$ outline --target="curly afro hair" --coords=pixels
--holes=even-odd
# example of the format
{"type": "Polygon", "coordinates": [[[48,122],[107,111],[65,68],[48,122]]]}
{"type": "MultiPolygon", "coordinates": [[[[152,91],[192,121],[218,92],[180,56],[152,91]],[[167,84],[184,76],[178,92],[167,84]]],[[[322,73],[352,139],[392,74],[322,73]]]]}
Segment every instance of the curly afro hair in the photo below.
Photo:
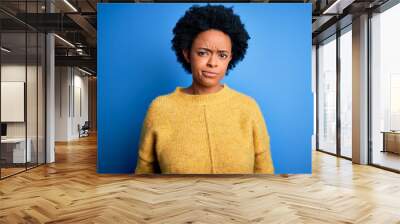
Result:
{"type": "Polygon", "coordinates": [[[232,44],[232,59],[229,64],[227,69],[228,71],[235,67],[236,64],[244,58],[248,45],[248,41],[250,37],[245,28],[238,15],[234,14],[233,9],[220,5],[208,5],[203,6],[194,5],[186,11],[184,16],[179,19],[174,28],[173,31],[174,36],[172,40],[172,48],[177,56],[177,60],[181,63],[184,69],[189,73],[191,73],[191,65],[185,59],[182,52],[184,50],[190,50],[194,40],[199,33],[212,29],[218,30],[226,34],[230,37],[232,44]]]}

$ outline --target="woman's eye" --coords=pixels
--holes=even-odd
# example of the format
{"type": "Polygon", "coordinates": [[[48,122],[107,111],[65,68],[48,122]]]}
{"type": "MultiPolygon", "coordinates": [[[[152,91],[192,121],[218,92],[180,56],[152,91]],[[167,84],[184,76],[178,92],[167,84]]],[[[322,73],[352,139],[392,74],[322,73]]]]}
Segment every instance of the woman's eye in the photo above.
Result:
{"type": "Polygon", "coordinates": [[[223,59],[225,59],[229,56],[225,54],[224,54],[220,54],[220,57],[223,59]]]}
{"type": "Polygon", "coordinates": [[[198,52],[199,57],[200,56],[203,56],[207,55],[207,52],[202,51],[198,52]]]}

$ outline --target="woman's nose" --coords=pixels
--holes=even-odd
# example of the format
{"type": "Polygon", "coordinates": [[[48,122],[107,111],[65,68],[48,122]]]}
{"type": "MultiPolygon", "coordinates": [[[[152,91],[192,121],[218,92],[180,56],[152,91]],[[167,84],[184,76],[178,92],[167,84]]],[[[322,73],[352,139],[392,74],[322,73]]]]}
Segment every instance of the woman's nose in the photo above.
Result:
{"type": "Polygon", "coordinates": [[[215,67],[219,64],[217,64],[217,59],[215,55],[211,55],[211,56],[208,61],[207,65],[210,67],[215,67]]]}

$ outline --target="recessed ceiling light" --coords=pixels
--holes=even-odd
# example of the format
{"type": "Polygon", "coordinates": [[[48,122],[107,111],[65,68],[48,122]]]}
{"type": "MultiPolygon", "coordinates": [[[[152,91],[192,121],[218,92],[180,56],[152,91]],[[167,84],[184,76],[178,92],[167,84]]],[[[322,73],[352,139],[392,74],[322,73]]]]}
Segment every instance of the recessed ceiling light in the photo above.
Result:
{"type": "Polygon", "coordinates": [[[64,1],[73,11],[78,12],[78,10],[69,2],[67,1],[69,0],[64,0],[64,1]]]}
{"type": "Polygon", "coordinates": [[[6,48],[2,47],[1,46],[1,51],[3,51],[7,53],[10,53],[12,51],[6,48]]]}
{"type": "Polygon", "coordinates": [[[74,48],[75,48],[75,45],[74,45],[65,39],[60,36],[56,34],[53,35],[68,45],[74,48]]]}
{"type": "Polygon", "coordinates": [[[322,14],[342,14],[344,9],[354,2],[356,0],[337,0],[327,8],[322,14]]]}
{"type": "Polygon", "coordinates": [[[79,70],[84,73],[91,76],[93,75],[89,72],[78,67],[78,71],[79,70]]]}

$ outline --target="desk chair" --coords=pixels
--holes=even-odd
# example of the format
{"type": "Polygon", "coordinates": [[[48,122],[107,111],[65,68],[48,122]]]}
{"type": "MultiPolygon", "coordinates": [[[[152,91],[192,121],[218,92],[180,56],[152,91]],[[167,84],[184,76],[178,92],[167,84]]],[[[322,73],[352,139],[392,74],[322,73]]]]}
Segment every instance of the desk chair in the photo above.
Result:
{"type": "Polygon", "coordinates": [[[90,128],[89,121],[85,121],[84,125],[80,127],[79,123],[78,126],[79,138],[84,137],[90,136],[89,135],[89,130],[90,128]]]}

